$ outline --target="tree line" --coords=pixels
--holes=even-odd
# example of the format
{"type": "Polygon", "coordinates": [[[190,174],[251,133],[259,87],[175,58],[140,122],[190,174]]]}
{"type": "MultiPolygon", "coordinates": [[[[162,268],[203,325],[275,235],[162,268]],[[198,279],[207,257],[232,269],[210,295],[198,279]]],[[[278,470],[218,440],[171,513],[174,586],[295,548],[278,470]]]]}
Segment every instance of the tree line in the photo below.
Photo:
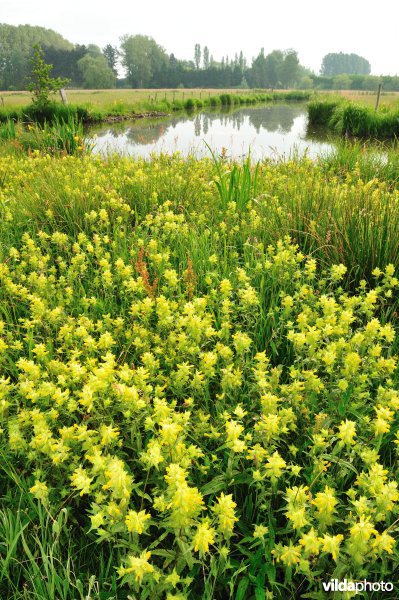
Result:
{"type": "MultiPolygon", "coordinates": [[[[169,54],[152,38],[144,35],[126,35],[121,38],[119,47],[109,44],[101,49],[93,44],[85,45],[73,44],[54,31],[30,25],[14,26],[0,23],[0,89],[7,90],[25,89],[28,78],[33,45],[39,44],[43,51],[45,61],[53,66],[52,76],[67,78],[71,87],[97,89],[118,87],[149,88],[262,88],[277,89],[281,88],[360,89],[373,89],[380,80],[370,76],[370,62],[355,54],[332,53],[324,56],[319,76],[301,65],[296,51],[292,49],[284,50],[274,50],[266,55],[263,47],[249,64],[240,50],[233,57],[225,56],[216,61],[209,47],[195,44],[192,59],[186,60],[178,59],[173,53],[169,54]],[[119,75],[123,68],[124,76],[119,75]]],[[[399,89],[399,77],[383,78],[384,89],[399,89]]]]}

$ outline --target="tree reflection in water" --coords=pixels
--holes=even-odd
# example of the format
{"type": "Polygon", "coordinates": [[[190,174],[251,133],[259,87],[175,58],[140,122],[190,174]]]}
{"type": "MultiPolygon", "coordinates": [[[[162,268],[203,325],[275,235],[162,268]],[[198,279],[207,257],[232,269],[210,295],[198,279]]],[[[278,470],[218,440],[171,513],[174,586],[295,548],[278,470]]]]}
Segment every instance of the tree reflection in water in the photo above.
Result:
{"type": "Polygon", "coordinates": [[[275,104],[261,107],[246,107],[234,109],[210,109],[197,113],[186,113],[155,119],[144,119],[94,127],[89,130],[89,135],[96,134],[98,142],[95,151],[114,149],[129,153],[147,155],[152,150],[157,151],[172,152],[178,150],[185,152],[203,140],[225,146],[230,142],[240,146],[242,152],[251,145],[251,150],[258,145],[261,151],[273,147],[286,154],[290,151],[290,142],[293,148],[296,142],[303,144],[305,140],[309,140],[310,145],[314,143],[326,147],[325,140],[312,140],[306,137],[306,106],[275,104]],[[278,144],[281,137],[281,148],[278,144]]]}

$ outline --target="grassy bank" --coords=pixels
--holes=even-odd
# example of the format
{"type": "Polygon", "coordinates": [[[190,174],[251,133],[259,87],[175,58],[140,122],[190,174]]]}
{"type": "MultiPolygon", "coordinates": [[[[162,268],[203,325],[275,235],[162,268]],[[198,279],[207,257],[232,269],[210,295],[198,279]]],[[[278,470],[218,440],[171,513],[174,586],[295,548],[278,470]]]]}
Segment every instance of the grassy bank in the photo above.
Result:
{"type": "Polygon", "coordinates": [[[399,137],[399,107],[396,105],[390,106],[383,106],[377,111],[372,107],[357,103],[344,101],[340,99],[322,99],[313,101],[308,104],[309,125],[313,126],[322,126],[340,135],[348,135],[365,138],[386,139],[394,139],[399,137]]]}
{"type": "Polygon", "coordinates": [[[359,147],[345,145],[317,164],[305,159],[255,165],[164,155],[149,161],[124,157],[23,155],[2,144],[0,152],[0,593],[3,598],[114,599],[248,599],[322,597],[322,582],[334,577],[347,580],[394,581],[396,595],[398,508],[398,380],[394,353],[397,349],[398,282],[393,265],[399,264],[397,237],[399,222],[398,160],[393,155],[385,162],[359,147]]]}
{"type": "Polygon", "coordinates": [[[49,122],[45,121],[42,125],[35,122],[25,124],[20,121],[9,120],[0,124],[0,141],[6,144],[7,152],[12,152],[17,155],[36,152],[45,154],[56,155],[70,155],[77,156],[90,153],[92,149],[92,145],[87,142],[82,122],[70,117],[66,121],[56,118],[49,122]]]}
{"type": "Polygon", "coordinates": [[[295,91],[281,92],[254,92],[230,91],[214,93],[204,91],[188,92],[171,92],[154,91],[150,94],[134,94],[131,98],[127,97],[118,99],[111,103],[107,102],[107,95],[103,96],[101,100],[78,104],[72,103],[65,106],[60,102],[52,102],[48,106],[39,108],[32,104],[5,102],[4,106],[0,106],[0,123],[11,119],[16,120],[25,120],[42,122],[56,119],[60,121],[73,118],[86,123],[103,121],[109,119],[128,118],[140,115],[169,114],[175,111],[186,110],[196,110],[206,107],[252,105],[259,103],[294,101],[304,101],[310,98],[310,92],[295,91]]]}

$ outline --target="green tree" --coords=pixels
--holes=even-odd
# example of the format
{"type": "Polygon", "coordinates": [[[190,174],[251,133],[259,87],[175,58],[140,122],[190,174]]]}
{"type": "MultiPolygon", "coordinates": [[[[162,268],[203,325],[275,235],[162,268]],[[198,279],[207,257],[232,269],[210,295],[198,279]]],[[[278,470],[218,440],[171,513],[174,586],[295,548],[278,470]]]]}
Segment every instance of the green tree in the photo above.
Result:
{"type": "Polygon", "coordinates": [[[242,73],[243,73],[246,67],[246,60],[243,54],[242,50],[241,50],[239,55],[238,62],[239,67],[242,73]]]}
{"type": "Polygon", "coordinates": [[[309,89],[313,88],[314,84],[314,82],[312,78],[308,75],[303,75],[299,82],[299,88],[302,89],[309,89]]]}
{"type": "Polygon", "coordinates": [[[263,88],[267,86],[266,67],[266,58],[264,52],[264,48],[262,48],[258,56],[253,60],[252,67],[252,78],[254,87],[263,88]]]}
{"type": "Polygon", "coordinates": [[[320,74],[326,76],[332,76],[339,75],[344,73],[349,74],[368,75],[371,71],[371,67],[368,60],[356,54],[348,54],[340,52],[341,53],[330,53],[324,56],[321,67],[320,74]]]}
{"type": "Polygon", "coordinates": [[[210,61],[209,50],[207,46],[205,46],[203,52],[203,66],[206,71],[210,66],[210,61]]]}
{"type": "Polygon", "coordinates": [[[348,74],[340,74],[333,77],[333,84],[332,86],[334,90],[346,90],[351,89],[352,81],[348,74]]]}
{"type": "Polygon", "coordinates": [[[92,54],[88,53],[78,61],[78,65],[83,77],[85,87],[91,89],[105,89],[114,87],[116,82],[116,76],[108,64],[107,59],[102,55],[93,56],[92,54]]]}
{"type": "Polygon", "coordinates": [[[33,56],[30,61],[31,62],[32,70],[30,81],[28,85],[28,90],[32,92],[33,102],[35,104],[42,107],[50,103],[50,95],[57,92],[69,83],[69,79],[58,77],[53,79],[50,75],[53,66],[50,64],[46,64],[43,58],[43,52],[39,44],[35,44],[33,48],[33,56]]]}
{"type": "Polygon", "coordinates": [[[109,66],[112,70],[115,76],[117,76],[117,65],[118,61],[119,53],[118,49],[110,44],[107,44],[103,49],[103,54],[105,57],[107,61],[109,66]]]}
{"type": "Polygon", "coordinates": [[[2,23],[0,26],[0,89],[26,89],[26,79],[29,74],[30,68],[29,60],[32,54],[32,48],[35,44],[39,44],[45,52],[50,48],[65,51],[72,50],[74,46],[59,34],[51,30],[36,26],[24,25],[15,26],[2,23]]]}
{"type": "Polygon", "coordinates": [[[194,56],[195,68],[198,70],[200,68],[201,58],[201,47],[199,43],[195,44],[194,56]]]}
{"type": "Polygon", "coordinates": [[[299,66],[299,61],[297,52],[294,50],[287,50],[284,54],[283,62],[282,60],[279,70],[280,80],[283,86],[288,88],[292,87],[296,84],[298,76],[299,66]]]}
{"type": "Polygon", "coordinates": [[[164,49],[157,44],[153,38],[141,35],[131,36],[126,35],[121,38],[121,43],[122,63],[127,72],[127,78],[131,86],[140,88],[145,87],[156,86],[158,77],[167,67],[169,63],[169,59],[164,49]]]}
{"type": "Polygon", "coordinates": [[[265,73],[265,87],[275,88],[280,86],[280,77],[281,67],[284,60],[284,56],[282,51],[278,50],[274,50],[266,56],[264,69],[265,73]]]}

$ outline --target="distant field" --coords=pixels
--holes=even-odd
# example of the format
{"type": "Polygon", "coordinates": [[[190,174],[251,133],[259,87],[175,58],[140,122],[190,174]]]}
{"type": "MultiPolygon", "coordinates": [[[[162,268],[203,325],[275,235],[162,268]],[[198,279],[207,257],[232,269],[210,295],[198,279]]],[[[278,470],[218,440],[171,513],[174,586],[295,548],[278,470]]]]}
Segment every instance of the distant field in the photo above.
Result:
{"type": "MultiPolygon", "coordinates": [[[[371,105],[374,106],[376,102],[377,92],[352,90],[341,90],[339,91],[327,91],[322,93],[329,94],[340,95],[353,101],[365,104],[369,106],[371,105]]],[[[399,102],[399,92],[386,92],[388,93],[381,92],[380,105],[390,105],[395,104],[399,102]]]]}
{"type": "MultiPolygon", "coordinates": [[[[100,107],[121,103],[133,105],[151,102],[159,102],[165,99],[169,101],[178,100],[183,101],[193,97],[204,99],[210,95],[226,93],[250,94],[261,90],[201,89],[157,89],[111,89],[109,90],[67,90],[67,96],[70,103],[89,104],[100,107]]],[[[0,92],[0,108],[3,101],[5,106],[21,106],[30,103],[31,96],[28,91],[14,91],[12,92],[0,92]]],[[[352,100],[369,105],[374,105],[376,100],[376,92],[366,92],[346,90],[332,92],[328,91],[321,93],[326,94],[342,95],[352,100]]],[[[382,93],[380,103],[388,105],[399,102],[399,92],[392,92],[388,93],[382,93]]]]}
{"type": "MultiPolygon", "coordinates": [[[[98,106],[103,106],[115,103],[135,104],[146,103],[150,101],[158,102],[162,100],[166,100],[170,101],[177,100],[183,101],[191,97],[204,98],[217,94],[227,93],[244,95],[260,91],[259,90],[217,89],[199,89],[139,89],[120,89],[98,90],[67,90],[67,95],[69,102],[81,104],[90,104],[98,106]]],[[[25,91],[15,91],[11,92],[0,92],[0,97],[2,97],[5,105],[21,106],[29,103],[31,98],[30,92],[25,91]]],[[[60,99],[57,95],[55,99],[60,99]]]]}

